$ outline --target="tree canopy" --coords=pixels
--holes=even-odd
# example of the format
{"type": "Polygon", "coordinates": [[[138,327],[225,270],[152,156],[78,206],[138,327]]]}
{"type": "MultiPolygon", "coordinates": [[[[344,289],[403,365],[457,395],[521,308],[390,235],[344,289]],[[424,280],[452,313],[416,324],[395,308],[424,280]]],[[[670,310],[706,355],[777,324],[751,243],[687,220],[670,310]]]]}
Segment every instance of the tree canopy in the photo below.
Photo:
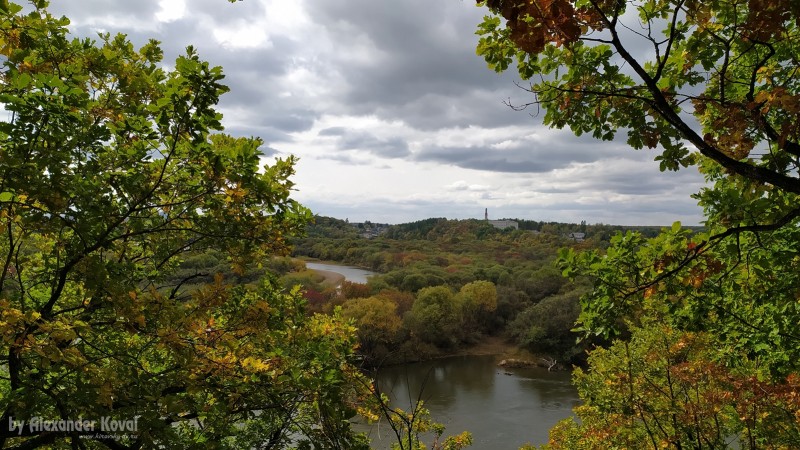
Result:
{"type": "Polygon", "coordinates": [[[479,27],[478,51],[494,70],[504,71],[514,62],[534,99],[518,107],[543,108],[545,124],[610,141],[623,131],[632,149],[654,148],[662,171],[696,165],[709,183],[695,196],[705,213],[705,230],[696,233],[676,223],[651,240],[633,232],[617,234],[606,251],[562,251],[560,263],[566,275],[590,275],[595,281],[594,290],[582,298],[579,331],[615,340],[608,350],[593,351],[588,371],[575,377],[586,405],[577,410],[582,423],[563,423],[553,431],[550,448],[609,448],[636,445],[651,448],[793,448],[800,445],[800,407],[797,387],[800,310],[797,303],[800,281],[796,275],[799,258],[800,125],[800,3],[788,0],[702,1],[688,0],[486,0],[490,13],[479,27]]]}
{"type": "Polygon", "coordinates": [[[728,172],[796,194],[800,192],[800,180],[796,173],[800,144],[797,49],[800,44],[800,5],[789,0],[718,1],[670,0],[625,1],[577,0],[491,0],[483,2],[492,12],[479,27],[478,51],[494,70],[503,71],[515,60],[521,78],[532,81],[530,91],[536,96],[532,103],[545,109],[544,123],[560,128],[568,125],[576,134],[589,133],[600,139],[612,139],[619,130],[627,130],[628,143],[636,149],[661,147],[661,168],[675,170],[698,161],[688,146],[719,164],[728,172]]]}
{"type": "Polygon", "coordinates": [[[221,274],[211,283],[191,291],[185,288],[193,279],[215,274],[190,273],[175,279],[175,269],[183,258],[217,248],[235,272],[243,272],[249,263],[289,251],[285,239],[299,232],[311,215],[290,197],[293,157],[262,167],[260,139],[224,136],[216,103],[226,90],[221,69],[203,61],[190,46],[169,71],[161,65],[162,51],[154,40],[137,49],[122,35],[101,34],[99,41],[69,37],[67,19],[50,16],[46,1],[37,1],[28,14],[13,2],[0,4],[0,100],[9,118],[0,121],[0,420],[0,448],[279,448],[311,440],[320,448],[360,448],[365,442],[350,432],[348,420],[360,405],[365,383],[350,362],[355,344],[355,330],[336,316],[307,316],[299,292],[282,290],[267,278],[255,289],[231,286],[221,274]],[[93,429],[33,427],[35,421],[93,421],[93,429]],[[108,420],[137,421],[118,436],[102,426],[108,420]]]}

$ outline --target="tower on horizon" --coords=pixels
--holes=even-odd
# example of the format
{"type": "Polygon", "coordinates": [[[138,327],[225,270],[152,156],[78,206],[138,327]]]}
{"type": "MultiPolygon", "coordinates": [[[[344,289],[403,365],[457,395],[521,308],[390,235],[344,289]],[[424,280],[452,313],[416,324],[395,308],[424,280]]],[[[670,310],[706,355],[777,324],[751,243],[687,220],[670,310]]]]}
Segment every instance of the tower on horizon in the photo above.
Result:
{"type": "Polygon", "coordinates": [[[485,220],[488,220],[488,208],[486,208],[485,211],[485,220]]]}

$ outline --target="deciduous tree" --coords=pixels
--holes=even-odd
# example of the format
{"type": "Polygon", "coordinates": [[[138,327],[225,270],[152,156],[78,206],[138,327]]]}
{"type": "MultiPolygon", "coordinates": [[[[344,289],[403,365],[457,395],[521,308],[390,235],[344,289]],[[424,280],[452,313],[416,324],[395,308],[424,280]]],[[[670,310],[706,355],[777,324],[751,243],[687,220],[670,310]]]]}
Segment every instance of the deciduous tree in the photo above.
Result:
{"type": "Polygon", "coordinates": [[[173,71],[161,68],[162,51],[154,40],[137,49],[123,36],[101,35],[100,42],[68,36],[68,19],[52,17],[38,0],[29,14],[10,2],[0,2],[0,100],[9,118],[0,122],[0,421],[0,448],[279,448],[307,439],[324,449],[364,445],[349,430],[347,420],[359,404],[358,374],[347,362],[353,353],[355,331],[337,317],[306,317],[299,293],[281,291],[267,280],[256,290],[230,287],[223,278],[190,294],[183,288],[193,275],[172,284],[166,281],[183,256],[216,248],[238,272],[250,261],[287,251],[286,238],[300,230],[310,214],[290,197],[294,158],[261,167],[261,141],[218,134],[221,116],[213,108],[226,89],[221,69],[204,63],[191,47],[175,61],[173,71]],[[11,431],[11,421],[99,420],[137,420],[137,429],[122,436],[71,429],[53,431],[28,426],[11,431]]]}
{"type": "Polygon", "coordinates": [[[569,126],[576,134],[589,133],[599,139],[613,139],[618,131],[625,130],[632,148],[660,148],[660,168],[674,170],[698,161],[693,149],[735,175],[796,194],[800,193],[800,180],[796,172],[800,148],[800,97],[798,93],[797,48],[800,43],[800,5],[789,0],[763,0],[704,2],[692,0],[619,1],[613,0],[490,0],[483,2],[492,12],[480,26],[478,51],[494,70],[503,71],[516,61],[520,77],[530,81],[535,104],[545,109],[544,123],[558,128],[569,126]]]}
{"type": "MultiPolygon", "coordinates": [[[[376,296],[374,297],[349,299],[342,305],[342,313],[343,317],[352,319],[358,330],[358,336],[361,343],[361,353],[374,360],[378,358],[385,357],[389,346],[396,343],[397,334],[403,322],[397,312],[397,305],[389,300],[376,296]]],[[[379,363],[382,361],[373,361],[379,363]]]]}
{"type": "Polygon", "coordinates": [[[586,424],[619,420],[608,428],[577,427],[578,435],[556,434],[579,448],[607,448],[609,442],[590,441],[617,426],[620,447],[634,442],[652,448],[718,448],[720,436],[737,437],[742,448],[791,448],[781,438],[797,435],[800,405],[771,397],[764,402],[787,407],[775,416],[782,436],[759,429],[745,417],[719,420],[717,435],[708,435],[708,408],[738,409],[750,404],[748,398],[734,398],[723,408],[715,401],[685,407],[696,412],[690,425],[675,413],[676,398],[661,404],[659,389],[683,389],[678,379],[690,365],[696,372],[696,391],[681,393],[681,399],[700,399],[739,379],[765,381],[762,392],[784,392],[796,398],[800,339],[793,324],[800,322],[798,265],[800,170],[800,60],[800,4],[790,0],[706,1],[686,0],[486,0],[491,13],[480,26],[478,51],[495,71],[506,70],[514,61],[522,79],[529,80],[533,101],[520,106],[543,108],[545,124],[608,140],[625,131],[630,147],[659,149],[656,159],[664,171],[696,164],[709,183],[696,197],[704,210],[706,231],[694,234],[677,224],[650,240],[635,232],[615,237],[606,252],[562,253],[562,266],[569,275],[587,274],[596,280],[594,292],[582,299],[581,329],[589,335],[631,337],[631,343],[622,341],[609,352],[599,350],[592,356],[590,378],[599,376],[639,339],[648,340],[645,324],[667,326],[660,351],[632,351],[618,373],[630,382],[628,406],[611,412],[606,406],[617,387],[592,382],[596,390],[584,391],[586,424]],[[669,357],[672,345],[689,336],[704,336],[692,343],[704,348],[696,354],[665,362],[659,374],[638,368],[642,358],[669,357]]]}
{"type": "Polygon", "coordinates": [[[444,348],[456,345],[461,338],[458,332],[459,318],[453,292],[448,286],[437,286],[420,289],[411,310],[406,317],[406,325],[412,334],[423,341],[433,343],[444,348]]]}
{"type": "Polygon", "coordinates": [[[475,331],[477,327],[481,326],[485,327],[495,311],[497,307],[497,291],[493,282],[480,280],[463,285],[456,297],[456,300],[461,317],[463,331],[468,333],[475,331]]]}

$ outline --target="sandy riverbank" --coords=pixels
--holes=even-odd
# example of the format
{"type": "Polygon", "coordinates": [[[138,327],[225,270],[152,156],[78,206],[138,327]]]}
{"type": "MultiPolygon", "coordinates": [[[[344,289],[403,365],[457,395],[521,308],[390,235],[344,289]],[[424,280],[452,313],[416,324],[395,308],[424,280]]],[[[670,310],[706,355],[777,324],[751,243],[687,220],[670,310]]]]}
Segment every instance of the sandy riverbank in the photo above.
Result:
{"type": "Polygon", "coordinates": [[[331,271],[311,269],[309,269],[325,278],[321,283],[324,287],[337,287],[341,285],[344,280],[345,282],[345,276],[339,273],[331,271]]]}

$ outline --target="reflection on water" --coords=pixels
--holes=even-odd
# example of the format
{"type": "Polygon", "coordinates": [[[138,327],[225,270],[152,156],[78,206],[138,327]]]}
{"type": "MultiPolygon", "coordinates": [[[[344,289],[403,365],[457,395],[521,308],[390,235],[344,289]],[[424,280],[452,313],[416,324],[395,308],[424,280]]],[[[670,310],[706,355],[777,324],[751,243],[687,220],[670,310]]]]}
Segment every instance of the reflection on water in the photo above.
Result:
{"type": "Polygon", "coordinates": [[[368,277],[375,274],[374,272],[355,267],[333,264],[322,263],[306,262],[306,268],[313,270],[320,270],[334,272],[338,273],[344,276],[347,281],[365,284],[368,277]]]}
{"type": "MultiPolygon", "coordinates": [[[[381,390],[389,395],[395,405],[407,410],[419,396],[431,412],[433,418],[447,427],[446,434],[457,434],[466,430],[472,433],[474,441],[473,449],[516,449],[525,443],[542,444],[547,442],[549,429],[558,421],[571,415],[572,409],[578,402],[577,392],[571,384],[569,372],[550,372],[541,368],[507,369],[496,367],[497,356],[464,356],[384,368],[375,377],[381,390]]],[[[389,449],[394,437],[385,423],[368,427],[374,448],[389,449]]]]}

